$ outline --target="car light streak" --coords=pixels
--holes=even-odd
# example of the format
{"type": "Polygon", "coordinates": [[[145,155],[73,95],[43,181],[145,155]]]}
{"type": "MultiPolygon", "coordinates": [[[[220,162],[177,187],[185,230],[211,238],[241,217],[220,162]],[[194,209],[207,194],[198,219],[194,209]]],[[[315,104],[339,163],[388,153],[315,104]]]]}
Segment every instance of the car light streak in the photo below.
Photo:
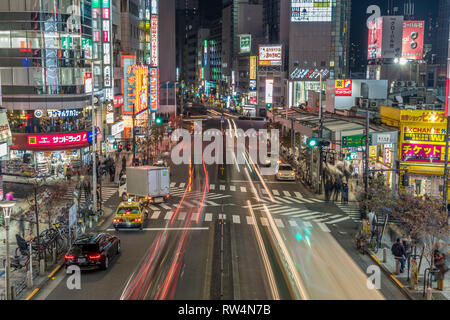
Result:
{"type": "Polygon", "coordinates": [[[247,168],[244,168],[244,171],[246,175],[248,183],[250,184],[251,188],[253,193],[256,198],[256,199],[259,203],[261,200],[258,194],[258,192],[257,192],[252,180],[251,179],[248,172],[247,168]]]}
{"type": "MultiPolygon", "coordinates": [[[[192,180],[191,177],[193,172],[190,168],[189,173],[190,176],[188,184],[183,194],[182,198],[179,203],[176,210],[173,212],[170,220],[170,224],[173,224],[173,222],[175,219],[184,201],[186,194],[189,190],[190,193],[192,180]]],[[[191,169],[191,164],[190,167],[191,169]]]]}
{"type": "Polygon", "coordinates": [[[301,281],[294,263],[292,258],[280,234],[278,229],[275,224],[273,218],[265,204],[263,204],[264,211],[266,215],[267,221],[268,219],[270,229],[275,237],[275,243],[277,243],[281,249],[283,255],[287,264],[290,273],[293,277],[293,280],[301,299],[305,300],[309,300],[309,297],[306,291],[306,289],[301,281]]]}
{"type": "Polygon", "coordinates": [[[273,272],[267,253],[256,219],[255,215],[251,206],[251,202],[247,199],[247,204],[250,215],[253,220],[253,227],[258,245],[262,257],[268,280],[272,296],[274,300],[280,300],[280,298],[278,290],[273,272]]]}

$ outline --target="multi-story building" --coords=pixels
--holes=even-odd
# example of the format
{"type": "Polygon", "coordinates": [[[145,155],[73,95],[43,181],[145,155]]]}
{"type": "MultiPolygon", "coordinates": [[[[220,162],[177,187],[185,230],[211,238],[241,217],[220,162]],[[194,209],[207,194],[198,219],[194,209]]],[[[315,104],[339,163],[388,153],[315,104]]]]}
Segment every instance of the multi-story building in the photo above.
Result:
{"type": "Polygon", "coordinates": [[[445,88],[447,73],[447,62],[449,46],[449,36],[450,14],[450,0],[440,0],[439,3],[438,28],[437,32],[436,51],[437,63],[439,66],[439,74],[437,87],[442,88],[442,93],[445,94],[444,88],[445,88]]]}
{"type": "MultiPolygon", "coordinates": [[[[86,160],[89,148],[91,125],[89,120],[91,111],[91,92],[93,88],[91,68],[95,51],[93,44],[93,21],[91,1],[83,0],[75,2],[67,1],[47,1],[1,0],[0,8],[0,68],[3,103],[2,107],[7,110],[12,136],[10,159],[6,166],[12,171],[25,172],[25,168],[17,169],[24,162],[26,167],[32,158],[33,168],[42,174],[55,173],[55,167],[51,162],[78,164],[86,160]],[[36,157],[29,157],[33,152],[36,157]]],[[[98,68],[94,70],[95,87],[104,88],[102,70],[98,68]]]]}

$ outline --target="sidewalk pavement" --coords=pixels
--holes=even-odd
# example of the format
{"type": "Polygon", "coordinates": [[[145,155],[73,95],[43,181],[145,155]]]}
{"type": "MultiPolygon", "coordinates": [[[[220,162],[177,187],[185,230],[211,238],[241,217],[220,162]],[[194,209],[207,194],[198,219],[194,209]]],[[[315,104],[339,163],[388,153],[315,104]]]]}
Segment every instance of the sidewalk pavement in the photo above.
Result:
{"type": "MultiPolygon", "coordinates": [[[[17,219],[20,213],[28,210],[29,205],[26,199],[22,199],[17,201],[11,215],[9,235],[10,251],[10,256],[14,257],[17,246],[15,236],[16,234],[20,234],[20,225],[17,219]]],[[[5,280],[5,266],[4,262],[6,258],[6,236],[4,226],[0,226],[0,296],[0,300],[6,299],[5,280]]],[[[11,285],[15,287],[16,297],[18,299],[24,299],[27,291],[28,293],[26,280],[27,270],[22,269],[13,271],[11,268],[11,277],[10,281],[11,285]]],[[[34,285],[38,287],[42,285],[53,276],[53,274],[58,270],[54,269],[61,265],[60,264],[52,265],[51,261],[47,261],[47,268],[44,275],[34,278],[34,285]]],[[[24,223],[25,239],[29,240],[30,223],[26,221],[24,223]]],[[[48,225],[42,221],[40,221],[40,231],[47,229],[48,225]]],[[[102,185],[108,185],[110,184],[108,177],[103,177],[102,185]]],[[[112,210],[105,208],[105,217],[111,214],[112,210]]],[[[72,179],[70,183],[74,185],[77,183],[77,179],[72,179]]],[[[33,228],[33,236],[36,236],[35,232],[35,228],[33,228]]],[[[4,215],[3,214],[0,210],[0,215],[4,215]]],[[[94,223],[93,228],[97,227],[94,223]]],[[[34,260],[33,263],[37,263],[34,260]]]]}
{"type": "MultiPolygon", "coordinates": [[[[394,232],[394,240],[387,233],[383,236],[381,248],[375,253],[371,252],[371,258],[381,267],[384,272],[388,273],[391,278],[402,291],[412,299],[417,300],[426,300],[426,292],[424,297],[423,295],[424,285],[424,279],[423,277],[425,269],[429,268],[430,266],[426,258],[424,256],[420,268],[418,278],[419,282],[415,286],[414,290],[411,289],[411,282],[408,278],[408,262],[406,262],[404,272],[395,276],[396,262],[391,250],[392,245],[397,237],[397,236],[394,232]],[[383,261],[384,249],[386,249],[386,261],[383,261]]],[[[447,273],[444,282],[444,291],[437,290],[437,281],[432,281],[433,291],[433,299],[438,300],[450,300],[450,279],[447,273]]],[[[446,254],[448,257],[449,250],[447,245],[446,254]]],[[[421,254],[421,249],[417,249],[417,254],[421,254]]],[[[409,278],[413,277],[411,271],[409,274],[409,278]]],[[[419,257],[416,262],[419,263],[420,259],[419,257]]]]}

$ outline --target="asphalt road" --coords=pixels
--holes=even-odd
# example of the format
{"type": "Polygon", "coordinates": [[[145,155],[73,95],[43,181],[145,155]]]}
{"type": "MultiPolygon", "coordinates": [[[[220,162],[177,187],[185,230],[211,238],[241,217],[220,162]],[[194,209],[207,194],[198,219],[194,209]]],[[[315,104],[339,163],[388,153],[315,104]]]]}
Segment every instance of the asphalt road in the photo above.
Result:
{"type": "MultiPolygon", "coordinates": [[[[189,180],[190,167],[186,165],[172,165],[172,198],[165,205],[155,205],[143,231],[120,231],[122,253],[113,261],[107,271],[82,272],[81,290],[69,290],[66,285],[67,275],[62,271],[34,298],[61,300],[96,299],[247,299],[251,300],[278,299],[397,299],[404,298],[383,274],[381,290],[368,290],[366,269],[371,263],[369,258],[361,256],[352,248],[350,236],[356,226],[346,213],[335,205],[317,200],[300,183],[276,181],[273,176],[259,176],[257,168],[251,164],[225,164],[223,176],[217,164],[197,164],[190,168],[194,170],[189,180]]],[[[203,118],[204,129],[214,128],[228,130],[231,135],[239,134],[235,129],[263,128],[263,121],[244,121],[228,118],[221,124],[218,115],[203,118]]],[[[104,205],[114,211],[120,200],[116,193],[104,205]]],[[[102,225],[101,230],[115,234],[109,217],[102,225]]],[[[256,148],[252,143],[246,144],[247,149],[256,148]]],[[[205,142],[203,148],[210,144],[205,142]]]]}

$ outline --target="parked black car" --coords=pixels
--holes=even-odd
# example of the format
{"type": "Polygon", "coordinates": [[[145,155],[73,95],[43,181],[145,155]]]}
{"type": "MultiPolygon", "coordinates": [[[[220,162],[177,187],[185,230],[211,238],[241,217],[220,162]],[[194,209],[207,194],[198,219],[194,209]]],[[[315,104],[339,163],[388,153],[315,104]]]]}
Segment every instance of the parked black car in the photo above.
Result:
{"type": "Polygon", "coordinates": [[[98,234],[92,233],[81,235],[77,238],[71,248],[65,256],[65,266],[76,265],[83,269],[95,269],[99,268],[103,270],[108,268],[112,259],[120,253],[120,240],[117,236],[105,233],[100,233],[98,234]]]}

